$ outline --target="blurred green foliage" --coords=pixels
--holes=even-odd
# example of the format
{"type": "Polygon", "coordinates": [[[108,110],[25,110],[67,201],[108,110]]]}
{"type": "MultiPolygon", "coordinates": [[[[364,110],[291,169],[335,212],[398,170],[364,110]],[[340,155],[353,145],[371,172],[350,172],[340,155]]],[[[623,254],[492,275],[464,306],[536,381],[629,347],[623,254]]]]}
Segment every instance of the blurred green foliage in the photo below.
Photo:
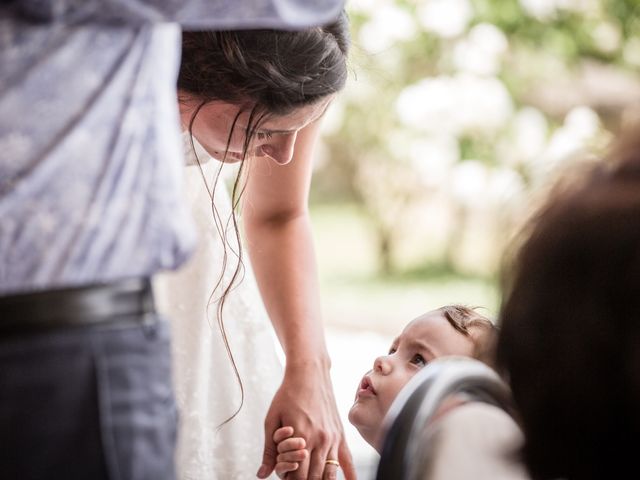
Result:
{"type": "MultiPolygon", "coordinates": [[[[356,204],[357,212],[369,225],[367,237],[360,239],[373,250],[368,271],[377,278],[428,278],[443,272],[495,280],[502,251],[527,211],[528,197],[537,186],[547,181],[557,164],[582,155],[595,145],[602,146],[621,124],[626,106],[595,95],[587,88],[594,80],[589,75],[624,76],[637,84],[640,59],[633,51],[634,41],[640,47],[640,6],[637,0],[567,2],[541,1],[537,12],[531,0],[453,0],[444,7],[460,6],[460,16],[471,12],[461,30],[453,34],[441,34],[423,11],[431,6],[444,8],[442,0],[347,2],[352,27],[351,82],[333,107],[338,113],[325,137],[326,153],[314,177],[312,204],[356,204]],[[452,135],[455,143],[454,154],[427,148],[421,158],[419,147],[422,140],[446,145],[452,135]],[[403,96],[414,95],[416,102],[406,101],[412,121],[402,118],[400,104],[403,96]],[[429,176],[431,162],[440,170],[438,178],[429,176]],[[467,84],[480,90],[472,94],[462,90],[467,84]],[[442,160],[448,155],[456,156],[453,162],[442,160]],[[480,55],[486,55],[486,62],[477,62],[480,55]],[[484,66],[496,62],[495,70],[484,66]],[[440,206],[429,213],[429,205],[440,206]],[[540,137],[539,145],[531,140],[540,137]]],[[[629,92],[629,99],[638,97],[637,90],[629,92]]]]}

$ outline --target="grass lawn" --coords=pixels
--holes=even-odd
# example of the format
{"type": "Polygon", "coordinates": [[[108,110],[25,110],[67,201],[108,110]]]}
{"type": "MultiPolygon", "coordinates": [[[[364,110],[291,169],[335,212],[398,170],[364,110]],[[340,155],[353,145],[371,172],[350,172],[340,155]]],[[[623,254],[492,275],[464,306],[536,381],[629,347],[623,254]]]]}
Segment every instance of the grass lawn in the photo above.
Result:
{"type": "Polygon", "coordinates": [[[392,277],[381,277],[377,271],[378,261],[373,230],[365,215],[355,205],[314,205],[311,210],[319,267],[324,318],[327,325],[345,329],[369,330],[386,335],[396,335],[405,323],[422,313],[446,304],[457,303],[485,308],[481,312],[491,317],[496,314],[499,300],[495,282],[490,279],[457,275],[453,272],[435,271],[416,264],[414,273],[401,273],[392,277]]]}

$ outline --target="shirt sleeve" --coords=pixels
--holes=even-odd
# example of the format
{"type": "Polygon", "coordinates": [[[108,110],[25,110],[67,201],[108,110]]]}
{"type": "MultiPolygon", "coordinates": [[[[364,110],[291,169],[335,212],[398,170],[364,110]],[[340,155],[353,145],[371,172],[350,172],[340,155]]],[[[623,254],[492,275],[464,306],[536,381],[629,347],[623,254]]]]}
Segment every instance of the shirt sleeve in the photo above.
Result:
{"type": "Polygon", "coordinates": [[[144,23],[177,22],[187,30],[219,30],[259,28],[294,29],[324,24],[336,19],[344,6],[344,0],[3,0],[2,3],[9,5],[12,12],[32,21],[43,22],[76,24],[93,23],[144,23]]]}

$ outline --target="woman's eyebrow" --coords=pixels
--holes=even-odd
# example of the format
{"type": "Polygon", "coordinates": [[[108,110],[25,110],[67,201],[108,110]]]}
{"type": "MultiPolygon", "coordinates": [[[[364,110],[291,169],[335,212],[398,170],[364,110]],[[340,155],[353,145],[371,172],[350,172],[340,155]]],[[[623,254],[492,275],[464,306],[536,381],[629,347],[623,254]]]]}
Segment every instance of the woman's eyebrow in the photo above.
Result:
{"type": "MultiPolygon", "coordinates": [[[[257,128],[253,131],[257,134],[288,134],[298,131],[295,129],[271,129],[257,128]]],[[[247,126],[239,123],[237,123],[235,127],[246,132],[247,126]]]]}
{"type": "MultiPolygon", "coordinates": [[[[294,133],[300,129],[280,130],[264,129],[260,129],[256,131],[256,133],[265,134],[287,134],[294,133]]],[[[318,116],[318,117],[308,123],[311,123],[317,121],[324,116],[329,107],[331,103],[330,102],[325,105],[322,111],[318,116]]]]}
{"type": "Polygon", "coordinates": [[[263,134],[288,134],[296,132],[298,130],[293,129],[289,130],[277,130],[265,129],[261,129],[256,131],[256,133],[263,134]]]}

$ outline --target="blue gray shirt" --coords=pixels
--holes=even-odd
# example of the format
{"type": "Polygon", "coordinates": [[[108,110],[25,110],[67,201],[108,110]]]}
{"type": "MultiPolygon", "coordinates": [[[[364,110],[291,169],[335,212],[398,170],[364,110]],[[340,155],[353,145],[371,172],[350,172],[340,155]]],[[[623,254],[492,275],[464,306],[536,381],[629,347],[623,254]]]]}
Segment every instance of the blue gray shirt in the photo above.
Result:
{"type": "Polygon", "coordinates": [[[181,29],[275,28],[299,28],[330,21],[337,16],[344,0],[0,0],[0,293],[85,284],[151,274],[162,269],[175,269],[189,256],[196,235],[181,193],[183,163],[175,87],[179,60],[181,29]]]}

